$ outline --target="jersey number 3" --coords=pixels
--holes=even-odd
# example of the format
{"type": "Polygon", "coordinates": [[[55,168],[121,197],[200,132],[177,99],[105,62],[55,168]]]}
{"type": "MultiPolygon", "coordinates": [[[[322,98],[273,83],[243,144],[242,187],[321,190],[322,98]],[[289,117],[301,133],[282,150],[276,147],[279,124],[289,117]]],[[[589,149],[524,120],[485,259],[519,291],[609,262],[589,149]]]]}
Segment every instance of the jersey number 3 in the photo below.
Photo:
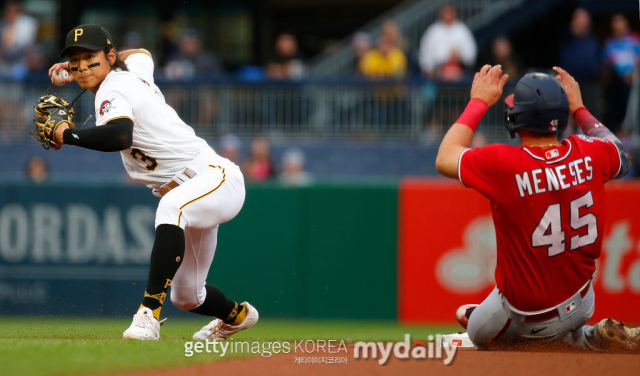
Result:
{"type": "MultiPolygon", "coordinates": [[[[565,231],[562,230],[561,213],[561,205],[560,207],[560,203],[549,205],[537,226],[532,235],[532,247],[548,246],[548,256],[551,257],[565,252],[565,231]]],[[[590,212],[580,217],[580,208],[584,207],[589,208],[594,204],[591,190],[584,195],[570,202],[570,225],[573,230],[578,230],[586,226],[587,230],[586,236],[577,234],[570,238],[570,250],[574,250],[594,243],[598,237],[597,219],[595,215],[590,212]]]]}
{"type": "Polygon", "coordinates": [[[147,155],[139,149],[136,148],[131,150],[131,154],[134,159],[139,159],[142,161],[147,163],[146,169],[150,171],[154,171],[158,165],[157,160],[154,158],[147,155]]]}

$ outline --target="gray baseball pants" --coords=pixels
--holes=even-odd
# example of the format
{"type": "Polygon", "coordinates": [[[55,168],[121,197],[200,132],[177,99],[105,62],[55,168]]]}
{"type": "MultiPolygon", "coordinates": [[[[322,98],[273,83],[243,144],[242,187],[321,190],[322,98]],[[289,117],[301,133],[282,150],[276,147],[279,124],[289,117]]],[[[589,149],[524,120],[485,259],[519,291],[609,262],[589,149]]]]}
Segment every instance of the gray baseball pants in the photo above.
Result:
{"type": "Polygon", "coordinates": [[[574,346],[591,348],[589,341],[593,342],[594,327],[585,325],[593,314],[595,306],[595,294],[590,283],[583,298],[579,290],[571,297],[557,306],[543,311],[535,312],[522,312],[511,306],[507,300],[496,287],[491,293],[471,314],[469,318],[468,329],[469,337],[475,346],[480,349],[485,348],[490,344],[508,341],[520,342],[533,339],[543,342],[547,341],[562,340],[574,346]],[[543,317],[555,309],[558,316],[540,321],[543,317]]]}

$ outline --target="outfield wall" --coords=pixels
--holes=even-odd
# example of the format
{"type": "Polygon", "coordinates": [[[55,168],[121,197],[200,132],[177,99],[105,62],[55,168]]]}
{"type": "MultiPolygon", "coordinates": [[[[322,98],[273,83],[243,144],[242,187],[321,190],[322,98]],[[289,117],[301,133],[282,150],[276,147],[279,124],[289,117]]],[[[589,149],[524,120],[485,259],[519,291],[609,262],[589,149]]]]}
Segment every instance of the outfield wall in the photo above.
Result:
{"type": "MultiPolygon", "coordinates": [[[[275,185],[248,186],[246,203],[238,217],[220,227],[218,249],[208,280],[236,300],[248,300],[257,306],[264,317],[350,319],[399,319],[404,322],[452,322],[455,308],[464,303],[480,302],[493,287],[493,270],[495,263],[495,234],[487,200],[473,191],[462,187],[457,182],[431,179],[408,179],[398,184],[323,184],[301,188],[287,188],[275,185]]],[[[116,184],[95,184],[75,183],[38,185],[6,183],[0,186],[0,314],[37,315],[131,315],[137,308],[146,283],[149,257],[154,238],[153,223],[158,200],[145,187],[116,184]]],[[[594,284],[597,298],[596,318],[611,316],[630,322],[640,321],[640,182],[613,182],[607,186],[607,222],[602,254],[594,284]]],[[[166,303],[163,316],[190,315],[166,303]]]]}
{"type": "MultiPolygon", "coordinates": [[[[262,315],[270,317],[392,319],[396,318],[397,185],[349,185],[337,184],[298,188],[285,188],[272,185],[248,186],[245,206],[237,218],[220,227],[218,247],[208,281],[222,288],[232,299],[247,300],[259,308],[262,315]]],[[[7,184],[0,186],[0,314],[103,315],[130,315],[138,306],[145,286],[154,234],[153,227],[157,200],[146,188],[138,186],[70,184],[7,184]]],[[[171,315],[180,313],[170,303],[163,314],[171,315]]]]}

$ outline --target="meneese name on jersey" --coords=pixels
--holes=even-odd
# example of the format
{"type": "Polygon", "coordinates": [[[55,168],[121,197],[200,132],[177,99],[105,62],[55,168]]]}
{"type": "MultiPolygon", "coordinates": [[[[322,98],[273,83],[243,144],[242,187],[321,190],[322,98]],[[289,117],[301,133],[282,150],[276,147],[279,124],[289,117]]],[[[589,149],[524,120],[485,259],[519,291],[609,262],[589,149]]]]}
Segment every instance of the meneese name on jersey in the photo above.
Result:
{"type": "Polygon", "coordinates": [[[559,165],[554,168],[549,167],[536,169],[530,171],[526,171],[521,174],[515,174],[516,183],[521,197],[529,196],[536,194],[567,189],[573,186],[576,186],[592,179],[593,177],[592,157],[585,157],[584,159],[580,159],[564,164],[559,165]]]}

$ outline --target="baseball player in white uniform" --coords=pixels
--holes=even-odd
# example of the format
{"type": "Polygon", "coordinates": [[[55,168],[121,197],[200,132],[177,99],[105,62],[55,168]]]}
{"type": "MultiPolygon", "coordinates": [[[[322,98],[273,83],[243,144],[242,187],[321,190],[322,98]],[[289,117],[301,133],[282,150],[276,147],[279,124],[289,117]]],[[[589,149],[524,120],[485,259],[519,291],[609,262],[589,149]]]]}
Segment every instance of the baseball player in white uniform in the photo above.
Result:
{"type": "Polygon", "coordinates": [[[247,302],[237,303],[229,299],[215,286],[205,283],[215,253],[219,225],[233,219],[242,208],[245,197],[244,178],[238,166],[219,155],[183,121],[166,102],[153,77],[154,63],[149,52],[143,49],[123,51],[116,55],[109,32],[96,24],[79,25],[68,33],[61,57],[68,56],[68,62],[53,65],[48,73],[56,84],[67,84],[74,81],[95,94],[96,128],[75,129],[63,122],[54,130],[57,145],[69,144],[101,151],[120,151],[126,171],[134,179],[151,188],[154,195],[161,197],[155,219],[156,236],[151,256],[149,278],[142,302],[130,327],[122,334],[125,339],[158,340],[160,335],[160,312],[169,288],[171,301],[181,309],[216,318],[192,336],[197,340],[223,340],[237,332],[255,325],[259,317],[256,309],[247,302]],[[62,68],[72,73],[61,82],[53,79],[62,68]]]}

